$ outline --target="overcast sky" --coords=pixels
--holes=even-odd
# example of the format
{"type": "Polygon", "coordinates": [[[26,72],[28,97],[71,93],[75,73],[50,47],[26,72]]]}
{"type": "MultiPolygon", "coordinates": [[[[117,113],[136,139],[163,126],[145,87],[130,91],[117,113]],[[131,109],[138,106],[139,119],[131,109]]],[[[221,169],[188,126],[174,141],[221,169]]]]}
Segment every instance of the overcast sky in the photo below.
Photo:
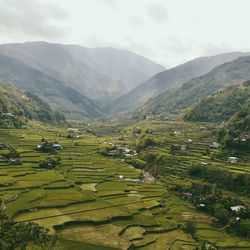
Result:
{"type": "Polygon", "coordinates": [[[0,43],[33,41],[40,40],[52,42],[79,44],[88,47],[104,47],[108,46],[129,49],[153,60],[167,67],[171,67],[196,57],[216,54],[231,51],[250,51],[249,13],[250,5],[250,0],[0,0],[0,43]]]}

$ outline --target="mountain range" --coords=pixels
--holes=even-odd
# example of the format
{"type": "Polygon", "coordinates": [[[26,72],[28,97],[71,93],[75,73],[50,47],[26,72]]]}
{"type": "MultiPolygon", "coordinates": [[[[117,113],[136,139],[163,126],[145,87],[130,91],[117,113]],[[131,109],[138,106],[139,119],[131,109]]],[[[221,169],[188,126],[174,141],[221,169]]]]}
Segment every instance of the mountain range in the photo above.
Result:
{"type": "Polygon", "coordinates": [[[201,99],[235,84],[241,83],[250,79],[250,56],[243,56],[231,62],[228,62],[216,67],[208,73],[202,76],[193,79],[183,84],[181,87],[172,89],[163,93],[156,97],[149,100],[143,107],[139,108],[136,112],[140,114],[144,113],[148,114],[173,113],[178,113],[194,104],[196,102],[200,101],[201,99]]]}
{"type": "Polygon", "coordinates": [[[27,43],[4,44],[0,46],[0,54],[16,59],[41,72],[59,81],[64,85],[72,88],[81,94],[96,101],[101,103],[102,105],[125,93],[132,88],[136,86],[158,72],[164,70],[164,68],[148,59],[126,50],[111,48],[87,48],[77,45],[69,45],[55,44],[44,42],[29,42],[27,43]]]}
{"type": "Polygon", "coordinates": [[[164,92],[173,88],[180,87],[184,83],[194,78],[205,74],[209,72],[214,68],[226,62],[233,61],[241,56],[250,55],[249,53],[233,52],[232,53],[220,54],[215,56],[205,57],[198,58],[187,62],[183,64],[165,71],[161,72],[157,74],[140,85],[126,94],[114,100],[111,104],[106,107],[105,111],[109,113],[116,113],[130,111],[142,105],[147,102],[151,98],[153,98],[164,92]]]}
{"type": "MultiPolygon", "coordinates": [[[[67,45],[42,42],[28,42],[26,43],[16,43],[0,45],[0,80],[11,84],[23,91],[28,91],[38,96],[56,110],[63,113],[68,119],[77,119],[92,118],[132,111],[137,114],[179,113],[193,105],[202,99],[227,87],[250,79],[250,53],[234,52],[207,57],[201,57],[167,70],[160,65],[144,57],[127,50],[111,48],[88,48],[77,45],[67,45]]],[[[212,97],[204,102],[208,104],[212,97]]]]}

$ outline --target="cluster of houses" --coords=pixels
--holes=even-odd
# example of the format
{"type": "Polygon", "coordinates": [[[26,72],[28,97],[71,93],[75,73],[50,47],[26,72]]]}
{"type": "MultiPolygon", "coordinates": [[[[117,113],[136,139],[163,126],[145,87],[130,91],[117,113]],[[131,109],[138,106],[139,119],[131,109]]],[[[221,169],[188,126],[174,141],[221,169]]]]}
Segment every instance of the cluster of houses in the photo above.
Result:
{"type": "Polygon", "coordinates": [[[0,143],[0,150],[9,149],[13,148],[12,145],[5,143],[0,143]]]}
{"type": "Polygon", "coordinates": [[[9,119],[14,118],[14,115],[12,113],[8,112],[4,113],[2,113],[1,116],[3,118],[9,119]]]}
{"type": "Polygon", "coordinates": [[[246,135],[240,135],[242,136],[232,139],[237,142],[238,141],[242,142],[246,142],[250,139],[248,134],[244,134],[246,135]]]}
{"type": "Polygon", "coordinates": [[[221,143],[220,145],[218,142],[214,142],[210,144],[209,147],[212,148],[216,149],[221,147],[221,143]]]}
{"type": "Polygon", "coordinates": [[[60,150],[62,149],[62,145],[56,142],[52,143],[50,143],[46,141],[43,141],[43,140],[37,145],[37,149],[40,151],[43,151],[45,148],[50,147],[56,150],[60,150]]]}
{"type": "Polygon", "coordinates": [[[130,158],[137,155],[137,154],[136,150],[132,150],[132,149],[125,148],[118,146],[118,147],[114,149],[110,149],[108,152],[108,156],[113,156],[118,154],[122,154],[125,158],[130,158]]]}

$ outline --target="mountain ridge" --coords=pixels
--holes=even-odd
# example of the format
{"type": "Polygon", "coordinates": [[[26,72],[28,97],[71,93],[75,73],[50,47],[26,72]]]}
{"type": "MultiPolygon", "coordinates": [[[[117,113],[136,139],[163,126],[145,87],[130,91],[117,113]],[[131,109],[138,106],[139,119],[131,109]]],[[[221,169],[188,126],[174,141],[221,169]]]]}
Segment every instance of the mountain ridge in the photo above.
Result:
{"type": "Polygon", "coordinates": [[[250,79],[250,56],[245,56],[237,59],[231,62],[228,62],[218,66],[208,73],[202,76],[193,79],[185,83],[180,87],[165,92],[156,97],[151,99],[142,107],[137,109],[136,113],[151,113],[155,114],[172,112],[177,113],[187,108],[191,105],[207,96],[212,94],[234,84],[246,81],[246,80],[250,79]]]}
{"type": "Polygon", "coordinates": [[[111,104],[106,106],[105,110],[109,113],[124,112],[131,111],[147,102],[151,98],[153,98],[167,90],[170,90],[171,88],[178,87],[190,80],[194,78],[205,74],[212,70],[215,67],[224,63],[228,61],[232,61],[237,58],[241,55],[247,55],[250,53],[234,52],[216,55],[209,57],[203,57],[197,58],[175,67],[159,73],[137,87],[133,90],[122,96],[113,101],[111,104]]]}

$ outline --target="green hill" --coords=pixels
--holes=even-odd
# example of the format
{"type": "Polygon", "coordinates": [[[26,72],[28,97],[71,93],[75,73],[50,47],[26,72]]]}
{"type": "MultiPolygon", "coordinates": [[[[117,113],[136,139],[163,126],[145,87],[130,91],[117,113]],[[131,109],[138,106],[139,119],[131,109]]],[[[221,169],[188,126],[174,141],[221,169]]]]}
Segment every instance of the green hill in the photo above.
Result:
{"type": "MultiPolygon", "coordinates": [[[[241,106],[240,110],[230,119],[223,131],[223,137],[222,139],[226,148],[233,148],[241,151],[250,152],[250,99],[249,97],[245,104],[241,106]]],[[[250,87],[250,82],[248,82],[248,83],[250,87]]]]}
{"type": "Polygon", "coordinates": [[[208,73],[200,77],[191,80],[185,83],[179,88],[174,89],[167,91],[160,95],[154,98],[149,100],[144,106],[137,111],[137,113],[142,114],[144,113],[149,114],[174,113],[178,113],[183,110],[189,107],[195,103],[201,100],[205,97],[222,90],[237,83],[243,82],[250,79],[250,56],[241,57],[231,62],[223,64],[217,67],[208,73]]]}
{"type": "Polygon", "coordinates": [[[26,124],[28,120],[35,120],[46,123],[53,124],[60,124],[65,123],[65,117],[60,113],[55,111],[46,103],[36,96],[28,92],[23,92],[19,91],[11,85],[3,83],[0,83],[0,127],[20,127],[26,124]]]}
{"type": "Polygon", "coordinates": [[[234,85],[229,87],[224,90],[203,99],[190,108],[185,114],[184,119],[191,121],[210,122],[220,122],[227,121],[235,114],[236,114],[247,101],[250,100],[250,86],[248,81],[247,83],[234,85]]]}
{"type": "Polygon", "coordinates": [[[120,96],[104,109],[109,113],[115,113],[131,111],[134,109],[139,107],[146,103],[150,98],[156,97],[160,94],[170,90],[170,89],[179,87],[186,82],[192,79],[203,75],[209,72],[217,66],[221,65],[224,63],[233,61],[240,57],[249,55],[249,53],[234,52],[230,53],[220,54],[219,55],[207,57],[200,57],[159,73],[149,79],[134,89],[124,95],[120,96]]]}
{"type": "Polygon", "coordinates": [[[100,108],[90,99],[74,89],[65,85],[60,81],[32,67],[25,63],[20,60],[6,56],[0,54],[0,81],[7,82],[13,84],[17,88],[21,90],[26,91],[33,93],[47,103],[56,110],[63,113],[67,118],[71,118],[78,119],[76,118],[96,117],[101,114],[100,108]]]}

